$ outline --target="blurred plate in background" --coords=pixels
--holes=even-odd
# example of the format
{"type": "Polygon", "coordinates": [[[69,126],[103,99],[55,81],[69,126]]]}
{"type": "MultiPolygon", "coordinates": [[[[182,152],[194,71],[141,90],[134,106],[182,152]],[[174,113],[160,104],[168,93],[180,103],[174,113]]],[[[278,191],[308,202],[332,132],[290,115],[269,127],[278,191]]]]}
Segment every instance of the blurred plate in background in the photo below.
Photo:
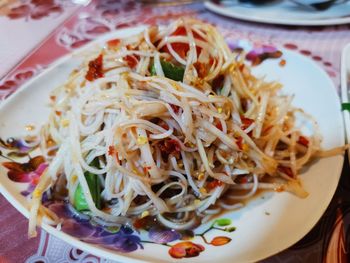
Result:
{"type": "Polygon", "coordinates": [[[323,11],[312,10],[312,8],[309,8],[298,5],[290,1],[274,1],[270,3],[257,5],[255,4],[243,3],[237,0],[232,0],[228,1],[207,1],[205,4],[206,8],[213,12],[226,16],[243,20],[255,22],[275,24],[294,25],[302,25],[311,26],[343,24],[350,23],[350,2],[348,1],[341,4],[337,4],[323,11]]]}

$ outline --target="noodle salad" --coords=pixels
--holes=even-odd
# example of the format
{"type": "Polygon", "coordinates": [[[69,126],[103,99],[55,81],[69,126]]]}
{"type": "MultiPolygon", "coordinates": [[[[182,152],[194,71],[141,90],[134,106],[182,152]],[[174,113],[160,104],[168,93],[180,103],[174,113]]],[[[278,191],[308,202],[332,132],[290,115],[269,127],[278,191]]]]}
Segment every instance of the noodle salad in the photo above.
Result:
{"type": "Polygon", "coordinates": [[[230,50],[222,35],[211,25],[193,19],[181,19],[165,27],[150,27],[138,34],[127,38],[113,39],[107,42],[104,48],[90,50],[81,66],[73,71],[65,83],[54,90],[50,96],[51,112],[47,123],[42,127],[40,137],[40,148],[48,164],[31,196],[29,235],[34,236],[39,214],[48,216],[54,225],[60,221],[54,213],[42,205],[42,198],[44,193],[53,198],[59,196],[70,204],[75,211],[89,216],[102,224],[132,225],[134,219],[154,216],[163,226],[177,230],[192,229],[223,211],[236,209],[242,206],[245,200],[255,195],[258,189],[266,190],[287,191],[304,199],[309,194],[303,188],[299,178],[300,171],[312,158],[340,153],[345,147],[324,151],[320,148],[321,138],[315,121],[306,113],[292,106],[293,96],[280,95],[282,85],[277,82],[268,82],[253,75],[243,56],[230,50]],[[301,116],[313,126],[313,135],[306,136],[297,125],[297,118],[301,116]]]}

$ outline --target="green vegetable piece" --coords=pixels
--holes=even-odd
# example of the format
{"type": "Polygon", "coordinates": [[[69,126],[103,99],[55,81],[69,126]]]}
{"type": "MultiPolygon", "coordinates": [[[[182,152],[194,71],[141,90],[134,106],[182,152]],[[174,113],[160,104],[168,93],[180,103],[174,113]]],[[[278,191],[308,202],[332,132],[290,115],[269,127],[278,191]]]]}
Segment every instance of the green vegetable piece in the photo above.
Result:
{"type": "Polygon", "coordinates": [[[151,76],[156,76],[157,75],[154,63],[151,65],[151,71],[150,69],[151,76]]]}
{"type": "Polygon", "coordinates": [[[224,227],[222,226],[227,226],[231,224],[231,220],[226,218],[223,218],[215,220],[214,224],[218,224],[216,225],[221,226],[224,227]]]}
{"type": "MultiPolygon", "coordinates": [[[[88,184],[92,197],[93,200],[95,204],[98,209],[101,209],[101,184],[97,175],[93,174],[89,172],[85,172],[84,174],[88,184]]],[[[89,208],[86,201],[85,195],[80,184],[79,184],[74,195],[74,204],[75,208],[79,211],[84,211],[89,210],[89,208]]],[[[94,167],[99,168],[98,158],[94,159],[90,165],[94,167]]]]}
{"type": "Polygon", "coordinates": [[[89,208],[86,201],[85,196],[82,189],[81,185],[79,184],[75,192],[74,197],[74,204],[75,208],[79,211],[89,210],[89,208]]]}
{"type": "MultiPolygon", "coordinates": [[[[184,74],[185,70],[183,67],[174,65],[173,63],[164,60],[160,60],[161,64],[165,77],[169,78],[176,81],[182,81],[183,79],[184,74]]],[[[155,69],[154,62],[151,67],[151,68],[150,72],[152,76],[156,75],[156,71],[155,69]]]]}
{"type": "Polygon", "coordinates": [[[345,110],[350,111],[350,103],[342,103],[341,108],[343,112],[345,110]]]}

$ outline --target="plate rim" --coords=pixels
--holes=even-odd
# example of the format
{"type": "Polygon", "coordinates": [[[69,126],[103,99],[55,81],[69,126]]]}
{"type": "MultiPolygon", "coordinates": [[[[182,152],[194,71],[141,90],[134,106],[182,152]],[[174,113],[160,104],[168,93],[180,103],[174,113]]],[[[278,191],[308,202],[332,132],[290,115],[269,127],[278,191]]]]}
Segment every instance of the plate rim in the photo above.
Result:
{"type": "MultiPolygon", "coordinates": [[[[107,258],[113,260],[118,260],[122,262],[141,263],[150,262],[148,261],[132,257],[127,253],[123,253],[111,250],[82,241],[77,238],[58,230],[54,227],[45,223],[41,223],[37,226],[42,228],[50,234],[73,246],[103,258],[107,258]]],[[[25,83],[8,98],[0,103],[0,111],[16,97],[31,86],[32,82],[34,82],[43,75],[54,69],[68,60],[73,57],[95,45],[100,43],[112,37],[117,34],[122,34],[123,32],[134,31],[136,35],[148,26],[137,26],[125,28],[102,35],[88,44],[67,54],[50,64],[40,73],[25,83]]],[[[323,208],[321,213],[314,222],[310,222],[307,231],[299,236],[299,238],[293,243],[283,246],[271,253],[267,254],[262,258],[257,258],[254,260],[261,260],[276,254],[293,245],[305,236],[315,226],[326,210],[332,199],[339,183],[344,160],[344,156],[342,153],[339,160],[339,171],[337,174],[337,182],[335,188],[329,192],[330,197],[327,205],[323,208]]],[[[335,96],[339,104],[340,102],[339,94],[336,91],[334,83],[324,69],[316,63],[308,58],[296,52],[275,46],[283,52],[288,53],[312,64],[320,72],[325,75],[332,89],[329,89],[335,96]]],[[[16,208],[19,212],[27,218],[29,217],[29,212],[26,207],[21,204],[2,184],[0,179],[0,192],[10,204],[16,208]]],[[[342,142],[344,145],[344,128],[342,131],[342,142]]],[[[344,127],[344,121],[340,124],[344,127]]],[[[157,262],[161,262],[160,258],[157,262]]]]}
{"type": "Polygon", "coordinates": [[[244,21],[259,23],[269,24],[276,25],[301,26],[324,26],[339,25],[346,24],[350,23],[350,15],[348,16],[338,18],[320,19],[305,20],[305,19],[294,20],[279,18],[272,18],[253,16],[251,17],[237,13],[233,13],[227,8],[223,8],[219,6],[211,1],[205,1],[204,6],[209,10],[217,14],[232,18],[238,19],[244,21]]]}

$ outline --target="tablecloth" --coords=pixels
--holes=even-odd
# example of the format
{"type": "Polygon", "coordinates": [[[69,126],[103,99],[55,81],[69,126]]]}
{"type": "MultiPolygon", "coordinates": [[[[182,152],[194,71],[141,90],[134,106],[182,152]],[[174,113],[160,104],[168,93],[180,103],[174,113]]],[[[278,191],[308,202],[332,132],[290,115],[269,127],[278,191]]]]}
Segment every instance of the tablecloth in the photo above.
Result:
{"type": "MultiPolygon", "coordinates": [[[[206,10],[201,3],[175,6],[159,7],[143,4],[139,1],[118,1],[110,0],[92,1],[86,5],[75,4],[69,1],[47,0],[7,0],[0,3],[0,100],[4,100],[19,88],[26,81],[39,73],[60,57],[105,33],[121,28],[143,24],[164,24],[184,16],[189,16],[204,20],[219,27],[220,31],[229,39],[246,39],[255,45],[271,44],[298,52],[312,59],[326,71],[339,89],[340,77],[340,61],[342,48],[350,41],[350,25],[322,27],[306,27],[276,26],[245,22],[219,16],[206,10]]],[[[268,263],[277,262],[350,262],[350,167],[345,160],[342,176],[336,193],[326,212],[315,227],[299,242],[286,250],[263,261],[268,263]]],[[[41,230],[38,238],[27,240],[27,220],[7,202],[4,197],[0,196],[0,263],[32,262],[111,262],[75,248],[41,230]]]]}

